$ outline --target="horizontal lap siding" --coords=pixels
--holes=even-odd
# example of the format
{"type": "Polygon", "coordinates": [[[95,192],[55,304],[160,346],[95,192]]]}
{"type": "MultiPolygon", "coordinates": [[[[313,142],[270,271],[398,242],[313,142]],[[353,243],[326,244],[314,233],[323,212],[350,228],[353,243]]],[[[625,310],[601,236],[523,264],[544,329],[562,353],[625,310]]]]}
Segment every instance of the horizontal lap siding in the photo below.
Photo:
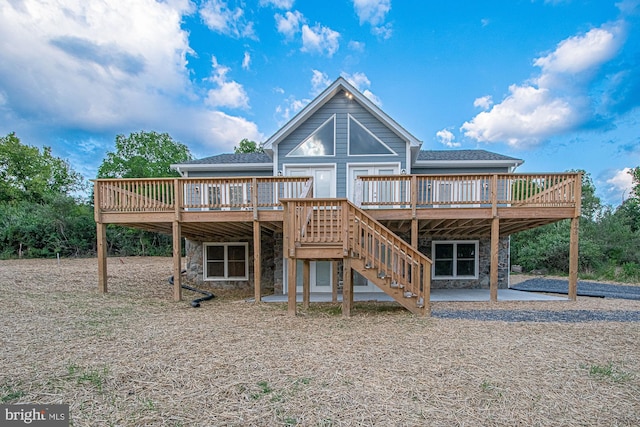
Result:
{"type": "Polygon", "coordinates": [[[465,174],[472,174],[495,173],[509,173],[510,169],[507,167],[478,167],[456,168],[428,168],[414,167],[410,170],[412,174],[429,174],[433,175],[452,174],[456,174],[460,175],[465,174]]]}
{"type": "Polygon", "coordinates": [[[406,155],[407,143],[355,101],[347,99],[344,92],[340,92],[322,107],[281,142],[278,145],[278,170],[283,170],[283,164],[290,166],[297,164],[311,165],[316,164],[336,164],[337,168],[336,173],[337,197],[346,197],[347,179],[346,165],[356,163],[374,164],[379,163],[400,163],[400,168],[406,168],[406,155]],[[289,152],[295,148],[315,131],[334,114],[336,115],[336,143],[334,156],[314,157],[286,157],[289,152]],[[348,156],[348,117],[349,113],[397,154],[396,155],[372,156],[348,156]]]}
{"type": "MultiPolygon", "coordinates": [[[[190,171],[187,176],[193,178],[202,177],[234,177],[273,176],[273,171],[270,165],[268,170],[252,170],[244,169],[242,164],[238,164],[236,168],[231,169],[222,171],[190,171]]],[[[212,165],[210,166],[214,167],[217,165],[212,165]]]]}

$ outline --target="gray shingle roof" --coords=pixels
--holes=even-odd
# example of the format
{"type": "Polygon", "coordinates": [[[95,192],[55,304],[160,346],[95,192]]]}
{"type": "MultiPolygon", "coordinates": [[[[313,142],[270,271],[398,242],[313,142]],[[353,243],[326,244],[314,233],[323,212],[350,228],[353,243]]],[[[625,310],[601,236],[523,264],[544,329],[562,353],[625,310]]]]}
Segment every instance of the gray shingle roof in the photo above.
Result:
{"type": "Polygon", "coordinates": [[[520,159],[515,158],[484,150],[424,150],[419,152],[417,160],[420,161],[488,161],[496,160],[521,161],[520,159]]]}
{"type": "Polygon", "coordinates": [[[232,153],[226,153],[185,162],[183,164],[248,164],[264,163],[271,164],[272,162],[271,158],[266,153],[242,153],[238,154],[232,153]]]}

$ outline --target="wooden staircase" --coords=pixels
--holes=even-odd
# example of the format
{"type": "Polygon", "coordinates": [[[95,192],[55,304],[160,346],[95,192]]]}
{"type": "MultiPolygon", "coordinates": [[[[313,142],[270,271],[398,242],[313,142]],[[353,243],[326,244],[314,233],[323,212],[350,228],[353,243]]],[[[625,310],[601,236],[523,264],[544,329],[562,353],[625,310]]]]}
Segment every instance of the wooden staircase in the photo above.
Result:
{"type": "MultiPolygon", "coordinates": [[[[418,315],[424,316],[430,314],[430,283],[431,261],[421,253],[359,208],[346,199],[333,199],[302,198],[298,199],[282,199],[284,210],[285,245],[288,257],[292,259],[323,260],[349,259],[350,267],[372,282],[408,310],[418,315]]],[[[344,283],[353,283],[350,279],[344,283]]]]}

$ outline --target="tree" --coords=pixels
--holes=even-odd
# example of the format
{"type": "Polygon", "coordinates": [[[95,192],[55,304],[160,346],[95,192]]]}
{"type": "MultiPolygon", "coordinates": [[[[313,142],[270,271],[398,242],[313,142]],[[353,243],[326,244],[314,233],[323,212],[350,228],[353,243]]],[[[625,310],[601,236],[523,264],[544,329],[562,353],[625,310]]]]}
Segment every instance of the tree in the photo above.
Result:
{"type": "Polygon", "coordinates": [[[639,166],[630,170],[629,172],[632,176],[632,193],[633,193],[631,197],[635,198],[639,203],[640,201],[640,166],[639,166]]]}
{"type": "Polygon", "coordinates": [[[166,133],[148,132],[143,131],[132,133],[127,137],[121,134],[117,135],[115,141],[115,152],[109,152],[98,170],[98,178],[140,178],[173,177],[180,176],[177,172],[171,169],[169,165],[191,160],[192,156],[187,146],[174,140],[166,133]]]}
{"type": "Polygon", "coordinates": [[[240,141],[239,145],[234,147],[234,151],[236,154],[247,153],[263,153],[264,151],[262,145],[245,138],[240,141]]]}
{"type": "Polygon", "coordinates": [[[60,195],[68,195],[74,191],[83,189],[85,184],[81,175],[73,170],[66,161],[52,155],[50,147],[39,148],[22,144],[19,138],[13,132],[4,137],[0,137],[0,202],[8,202],[27,201],[33,203],[40,203],[49,198],[60,195]]]}

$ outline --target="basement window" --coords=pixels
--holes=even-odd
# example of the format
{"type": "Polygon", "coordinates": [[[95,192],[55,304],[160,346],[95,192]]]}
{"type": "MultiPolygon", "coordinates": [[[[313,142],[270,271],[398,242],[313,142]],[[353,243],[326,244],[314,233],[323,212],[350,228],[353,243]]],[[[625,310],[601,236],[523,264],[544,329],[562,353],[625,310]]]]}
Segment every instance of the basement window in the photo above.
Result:
{"type": "Polygon", "coordinates": [[[435,241],[432,243],[433,275],[434,279],[478,279],[478,241],[435,241]]]}
{"type": "Polygon", "coordinates": [[[206,243],[204,246],[204,280],[213,281],[240,280],[248,280],[248,243],[206,243]]]}

